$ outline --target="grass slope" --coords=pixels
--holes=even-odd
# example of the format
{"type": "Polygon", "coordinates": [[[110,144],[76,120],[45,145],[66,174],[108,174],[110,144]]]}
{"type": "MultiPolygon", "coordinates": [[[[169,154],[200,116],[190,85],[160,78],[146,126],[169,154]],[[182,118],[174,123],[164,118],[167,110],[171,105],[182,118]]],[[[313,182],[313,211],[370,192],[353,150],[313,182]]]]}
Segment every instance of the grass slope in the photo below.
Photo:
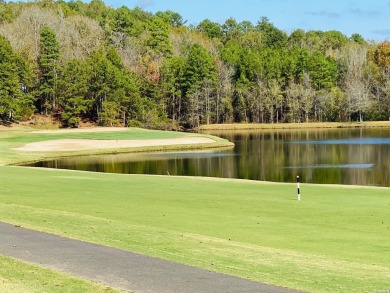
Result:
{"type": "MultiPolygon", "coordinates": [[[[0,125],[0,166],[63,156],[85,155],[102,153],[123,152],[140,152],[162,150],[206,148],[232,147],[232,144],[225,140],[210,136],[217,141],[213,144],[203,145],[169,146],[162,147],[122,149],[118,150],[114,150],[71,152],[65,152],[61,153],[55,152],[27,153],[15,151],[14,148],[22,146],[27,143],[41,141],[69,138],[100,139],[112,139],[116,140],[125,139],[154,139],[177,138],[189,136],[197,136],[195,134],[161,131],[154,131],[135,128],[124,128],[119,132],[111,132],[73,133],[65,131],[64,133],[46,134],[31,133],[34,129],[30,127],[19,127],[5,128],[0,125]]],[[[103,289],[88,282],[70,278],[65,275],[52,271],[34,266],[29,266],[19,262],[0,256],[0,260],[3,266],[0,267],[0,292],[102,292],[103,289]]],[[[0,177],[0,190],[1,186],[2,179],[0,177]]],[[[1,191],[0,194],[4,195],[1,191]]]]}
{"type": "Polygon", "coordinates": [[[33,161],[64,156],[74,156],[95,154],[108,153],[142,152],[153,151],[181,149],[195,149],[210,148],[231,147],[234,145],[224,139],[213,136],[205,135],[200,135],[213,138],[217,142],[209,144],[203,144],[183,145],[147,147],[134,148],[112,149],[81,151],[53,152],[41,152],[37,153],[31,152],[27,153],[14,150],[13,148],[21,147],[28,143],[61,139],[68,139],[72,138],[77,139],[128,140],[166,139],[177,138],[192,136],[199,136],[197,134],[178,132],[160,131],[148,130],[136,128],[123,128],[123,131],[108,132],[74,133],[70,132],[49,134],[33,133],[31,128],[17,128],[8,130],[0,129],[0,165],[16,164],[28,161],[33,161]]]}
{"type": "Polygon", "coordinates": [[[76,293],[78,292],[83,293],[91,292],[89,293],[104,293],[119,292],[105,286],[82,280],[60,273],[45,269],[10,258],[2,256],[0,256],[0,260],[1,264],[0,269],[0,292],[5,293],[57,293],[65,293],[63,292],[76,293]]]}
{"type": "Polygon", "coordinates": [[[116,247],[264,282],[312,292],[371,292],[390,289],[390,194],[388,188],[350,187],[309,185],[302,185],[302,202],[296,201],[296,185],[218,179],[108,174],[13,167],[0,167],[0,220],[18,225],[74,238],[116,247]]]}

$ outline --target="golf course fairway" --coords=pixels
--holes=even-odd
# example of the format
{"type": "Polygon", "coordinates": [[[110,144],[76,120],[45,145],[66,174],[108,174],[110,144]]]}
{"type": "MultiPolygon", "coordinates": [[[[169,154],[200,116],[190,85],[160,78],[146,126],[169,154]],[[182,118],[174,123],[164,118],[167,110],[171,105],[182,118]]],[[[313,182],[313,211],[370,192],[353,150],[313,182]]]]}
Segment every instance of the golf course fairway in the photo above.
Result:
{"type": "MultiPolygon", "coordinates": [[[[301,184],[302,201],[298,202],[296,196],[296,184],[291,184],[210,178],[111,174],[5,166],[0,166],[0,221],[68,237],[110,246],[267,283],[309,292],[377,292],[390,289],[390,188],[313,185],[301,184]]],[[[28,136],[9,139],[4,133],[4,143],[0,151],[8,156],[2,157],[3,162],[22,161],[21,155],[14,155],[13,147],[32,140],[28,136]]]]}

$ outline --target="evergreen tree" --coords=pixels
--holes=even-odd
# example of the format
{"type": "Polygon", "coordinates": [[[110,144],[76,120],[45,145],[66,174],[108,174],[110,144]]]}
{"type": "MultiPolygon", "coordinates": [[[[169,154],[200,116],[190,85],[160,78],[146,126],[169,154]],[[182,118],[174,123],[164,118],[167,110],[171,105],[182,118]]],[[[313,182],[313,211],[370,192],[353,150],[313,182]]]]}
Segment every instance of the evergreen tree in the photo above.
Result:
{"type": "Polygon", "coordinates": [[[334,86],[337,78],[337,66],[335,60],[331,57],[326,57],[319,52],[314,52],[308,59],[306,65],[306,69],[307,73],[309,73],[313,86],[318,90],[325,88],[330,88],[334,86]]]}
{"type": "Polygon", "coordinates": [[[146,12],[145,12],[138,8],[132,10],[124,6],[122,6],[111,13],[110,18],[106,20],[108,25],[113,26],[112,30],[115,32],[123,33],[129,36],[134,37],[138,37],[147,29],[147,24],[151,21],[152,15],[146,12]]]}
{"type": "Polygon", "coordinates": [[[130,73],[124,70],[114,69],[114,77],[112,89],[112,95],[110,101],[115,102],[117,106],[118,115],[117,117],[121,122],[122,126],[130,126],[131,121],[137,121],[141,122],[143,118],[142,115],[143,110],[149,105],[145,100],[141,100],[140,92],[134,76],[130,73]]]}
{"type": "Polygon", "coordinates": [[[277,28],[271,23],[267,17],[262,17],[257,26],[257,29],[263,33],[265,39],[265,43],[267,47],[280,48],[284,48],[287,44],[288,39],[287,34],[277,28]]]}
{"type": "Polygon", "coordinates": [[[217,71],[215,62],[212,56],[207,52],[205,48],[198,44],[191,45],[186,63],[185,73],[184,77],[185,79],[185,86],[187,91],[194,87],[198,86],[205,81],[216,81],[216,73],[217,71]]]}
{"type": "Polygon", "coordinates": [[[115,53],[110,49],[108,53],[103,50],[96,51],[87,62],[90,72],[89,87],[88,91],[91,97],[93,105],[93,116],[99,124],[103,125],[112,126],[121,122],[124,125],[128,126],[130,119],[140,119],[141,106],[139,89],[133,77],[119,64],[115,53]]]}
{"type": "Polygon", "coordinates": [[[180,14],[169,10],[162,12],[160,11],[156,13],[156,16],[162,19],[168,24],[173,27],[178,27],[183,26],[185,22],[180,14]]]}
{"type": "Polygon", "coordinates": [[[39,98],[39,106],[42,113],[48,114],[49,110],[56,112],[57,87],[59,71],[60,47],[56,37],[55,32],[51,28],[47,27],[43,27],[40,31],[40,52],[38,61],[39,65],[40,73],[39,98]]]}
{"type": "Polygon", "coordinates": [[[147,46],[154,52],[163,56],[167,57],[172,56],[173,50],[169,35],[169,27],[165,21],[161,18],[157,17],[156,16],[150,24],[149,28],[150,32],[150,36],[147,41],[147,46]]]}
{"type": "Polygon", "coordinates": [[[82,115],[87,113],[88,107],[91,101],[87,99],[88,89],[88,69],[85,65],[85,63],[79,60],[71,60],[66,66],[59,82],[59,87],[61,94],[59,97],[59,105],[61,109],[61,120],[64,127],[79,127],[82,115]]]}
{"type": "Polygon", "coordinates": [[[15,119],[20,119],[25,114],[32,114],[32,98],[30,93],[29,95],[29,84],[31,74],[26,63],[21,57],[14,53],[10,44],[3,36],[0,36],[0,119],[11,121],[15,119]]]}
{"type": "Polygon", "coordinates": [[[241,34],[240,26],[234,18],[228,18],[222,26],[222,32],[224,37],[224,41],[226,42],[233,39],[237,39],[241,34]]]}
{"type": "Polygon", "coordinates": [[[203,123],[232,121],[265,122],[316,120],[341,121],[356,117],[372,119],[388,119],[390,111],[390,55],[389,42],[368,44],[358,33],[349,38],[337,31],[304,30],[298,29],[288,35],[276,27],[264,16],[255,26],[246,20],[239,23],[232,17],[220,25],[205,18],[197,27],[186,26],[180,14],[170,11],[158,12],[154,15],[139,8],[131,9],[124,6],[117,9],[109,7],[101,0],[93,0],[89,3],[82,2],[44,1],[29,4],[0,1],[0,35],[5,36],[11,45],[1,39],[0,98],[0,113],[2,120],[31,115],[31,111],[60,116],[64,125],[76,127],[84,117],[105,125],[157,125],[168,117],[172,119],[172,127],[182,126],[191,127],[203,123]],[[37,79],[31,87],[32,74],[29,68],[33,68],[37,79]],[[35,108],[30,108],[32,92],[36,98],[35,108]],[[62,73],[59,64],[66,64],[62,73]],[[369,47],[368,56],[363,54],[369,47]]]}
{"type": "Polygon", "coordinates": [[[187,113],[192,117],[195,117],[191,123],[194,127],[200,120],[203,116],[206,123],[210,121],[211,108],[215,106],[213,92],[216,88],[217,72],[217,68],[213,58],[201,45],[193,44],[190,49],[185,68],[184,79],[184,90],[189,102],[188,105],[190,106],[187,113]],[[195,99],[196,103],[193,103],[195,99]]]}
{"type": "Polygon", "coordinates": [[[351,35],[350,40],[361,45],[366,44],[366,42],[362,36],[359,34],[355,33],[351,35]]]}
{"type": "Polygon", "coordinates": [[[89,88],[88,92],[92,101],[93,105],[93,109],[90,114],[91,118],[101,124],[103,123],[102,119],[103,103],[107,101],[111,92],[111,88],[113,77],[113,69],[114,67],[110,61],[106,58],[106,54],[103,50],[99,50],[93,53],[87,61],[89,72],[89,88]]]}
{"type": "Polygon", "coordinates": [[[173,121],[175,124],[175,121],[181,122],[182,112],[182,107],[183,87],[184,77],[185,59],[181,56],[170,58],[165,60],[162,67],[162,72],[161,85],[164,92],[167,97],[166,103],[168,115],[173,121]]]}
{"type": "Polygon", "coordinates": [[[206,19],[199,23],[198,27],[197,25],[197,30],[203,33],[211,39],[216,38],[221,39],[223,35],[223,33],[221,25],[208,19],[206,19]]]}

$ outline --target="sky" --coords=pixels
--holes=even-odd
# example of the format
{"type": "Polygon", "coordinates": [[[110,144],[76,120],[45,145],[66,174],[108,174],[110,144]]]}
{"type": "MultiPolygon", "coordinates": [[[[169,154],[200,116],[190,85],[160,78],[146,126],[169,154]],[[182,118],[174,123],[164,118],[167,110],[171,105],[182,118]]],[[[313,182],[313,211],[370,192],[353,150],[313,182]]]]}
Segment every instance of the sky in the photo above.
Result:
{"type": "Polygon", "coordinates": [[[126,6],[131,9],[139,7],[146,11],[153,12],[170,10],[180,14],[187,23],[195,25],[206,19],[223,24],[230,16],[238,22],[247,20],[255,24],[265,15],[275,26],[289,34],[296,29],[329,31],[327,30],[338,30],[349,37],[354,33],[359,33],[367,40],[372,40],[379,42],[390,40],[390,0],[103,0],[106,4],[116,8],[126,6]]]}

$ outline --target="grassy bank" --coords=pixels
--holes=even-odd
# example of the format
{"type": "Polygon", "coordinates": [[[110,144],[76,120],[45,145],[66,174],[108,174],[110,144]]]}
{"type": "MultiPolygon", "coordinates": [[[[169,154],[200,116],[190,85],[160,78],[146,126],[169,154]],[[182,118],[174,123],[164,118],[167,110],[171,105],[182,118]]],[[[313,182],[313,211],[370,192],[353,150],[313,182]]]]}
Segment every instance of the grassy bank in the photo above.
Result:
{"type": "Polygon", "coordinates": [[[219,179],[107,174],[70,171],[36,169],[17,167],[0,167],[0,220],[22,226],[70,237],[120,248],[255,280],[311,292],[373,292],[390,288],[390,264],[387,256],[390,252],[390,201],[389,188],[350,187],[309,185],[302,185],[302,202],[296,202],[296,185],[219,179]]]}
{"type": "MultiPolygon", "coordinates": [[[[50,152],[40,152],[38,153],[17,151],[13,148],[21,147],[27,143],[70,138],[81,139],[127,140],[168,139],[192,136],[196,136],[196,134],[183,133],[177,132],[155,131],[133,128],[123,128],[120,132],[84,133],[74,133],[68,132],[47,134],[41,133],[33,133],[33,131],[40,130],[25,126],[14,125],[11,127],[5,127],[0,125],[0,166],[19,163],[66,156],[76,156],[109,153],[117,153],[138,152],[199,149],[232,147],[233,145],[228,141],[212,136],[207,136],[214,139],[216,143],[208,144],[199,144],[167,146],[146,147],[115,149],[80,151],[50,152]]],[[[90,282],[84,281],[36,266],[32,266],[6,257],[0,256],[0,261],[3,264],[0,269],[0,292],[111,292],[111,289],[96,285],[90,282]]],[[[2,179],[0,179],[0,189],[2,186],[2,179]]],[[[20,180],[24,176],[20,174],[20,180]]],[[[0,174],[4,173],[3,169],[0,174]]]]}
{"type": "Polygon", "coordinates": [[[76,293],[78,292],[83,293],[91,292],[89,293],[108,293],[119,292],[105,286],[82,280],[60,273],[22,262],[8,257],[0,256],[0,260],[1,264],[0,269],[0,292],[5,293],[57,293],[65,293],[63,292],[76,293]]]}
{"type": "Polygon", "coordinates": [[[217,124],[203,125],[198,128],[202,131],[213,130],[250,130],[273,129],[296,129],[331,128],[348,128],[371,127],[390,127],[390,121],[370,121],[368,122],[348,122],[343,123],[339,122],[324,122],[302,123],[280,123],[268,124],[250,123],[228,124],[217,124]]]}
{"type": "Polygon", "coordinates": [[[53,140],[64,139],[126,140],[140,140],[180,138],[194,136],[199,136],[196,134],[179,132],[157,131],[148,130],[136,128],[124,128],[120,131],[112,132],[96,132],[74,133],[66,131],[62,133],[34,133],[32,128],[23,128],[0,129],[0,165],[17,164],[23,162],[35,161],[44,159],[71,156],[76,156],[97,154],[116,153],[145,152],[154,151],[182,150],[233,147],[232,143],[214,136],[208,136],[215,140],[215,143],[165,146],[144,147],[113,149],[102,149],[83,151],[44,152],[23,152],[15,150],[14,148],[21,147],[28,143],[53,140]]]}

